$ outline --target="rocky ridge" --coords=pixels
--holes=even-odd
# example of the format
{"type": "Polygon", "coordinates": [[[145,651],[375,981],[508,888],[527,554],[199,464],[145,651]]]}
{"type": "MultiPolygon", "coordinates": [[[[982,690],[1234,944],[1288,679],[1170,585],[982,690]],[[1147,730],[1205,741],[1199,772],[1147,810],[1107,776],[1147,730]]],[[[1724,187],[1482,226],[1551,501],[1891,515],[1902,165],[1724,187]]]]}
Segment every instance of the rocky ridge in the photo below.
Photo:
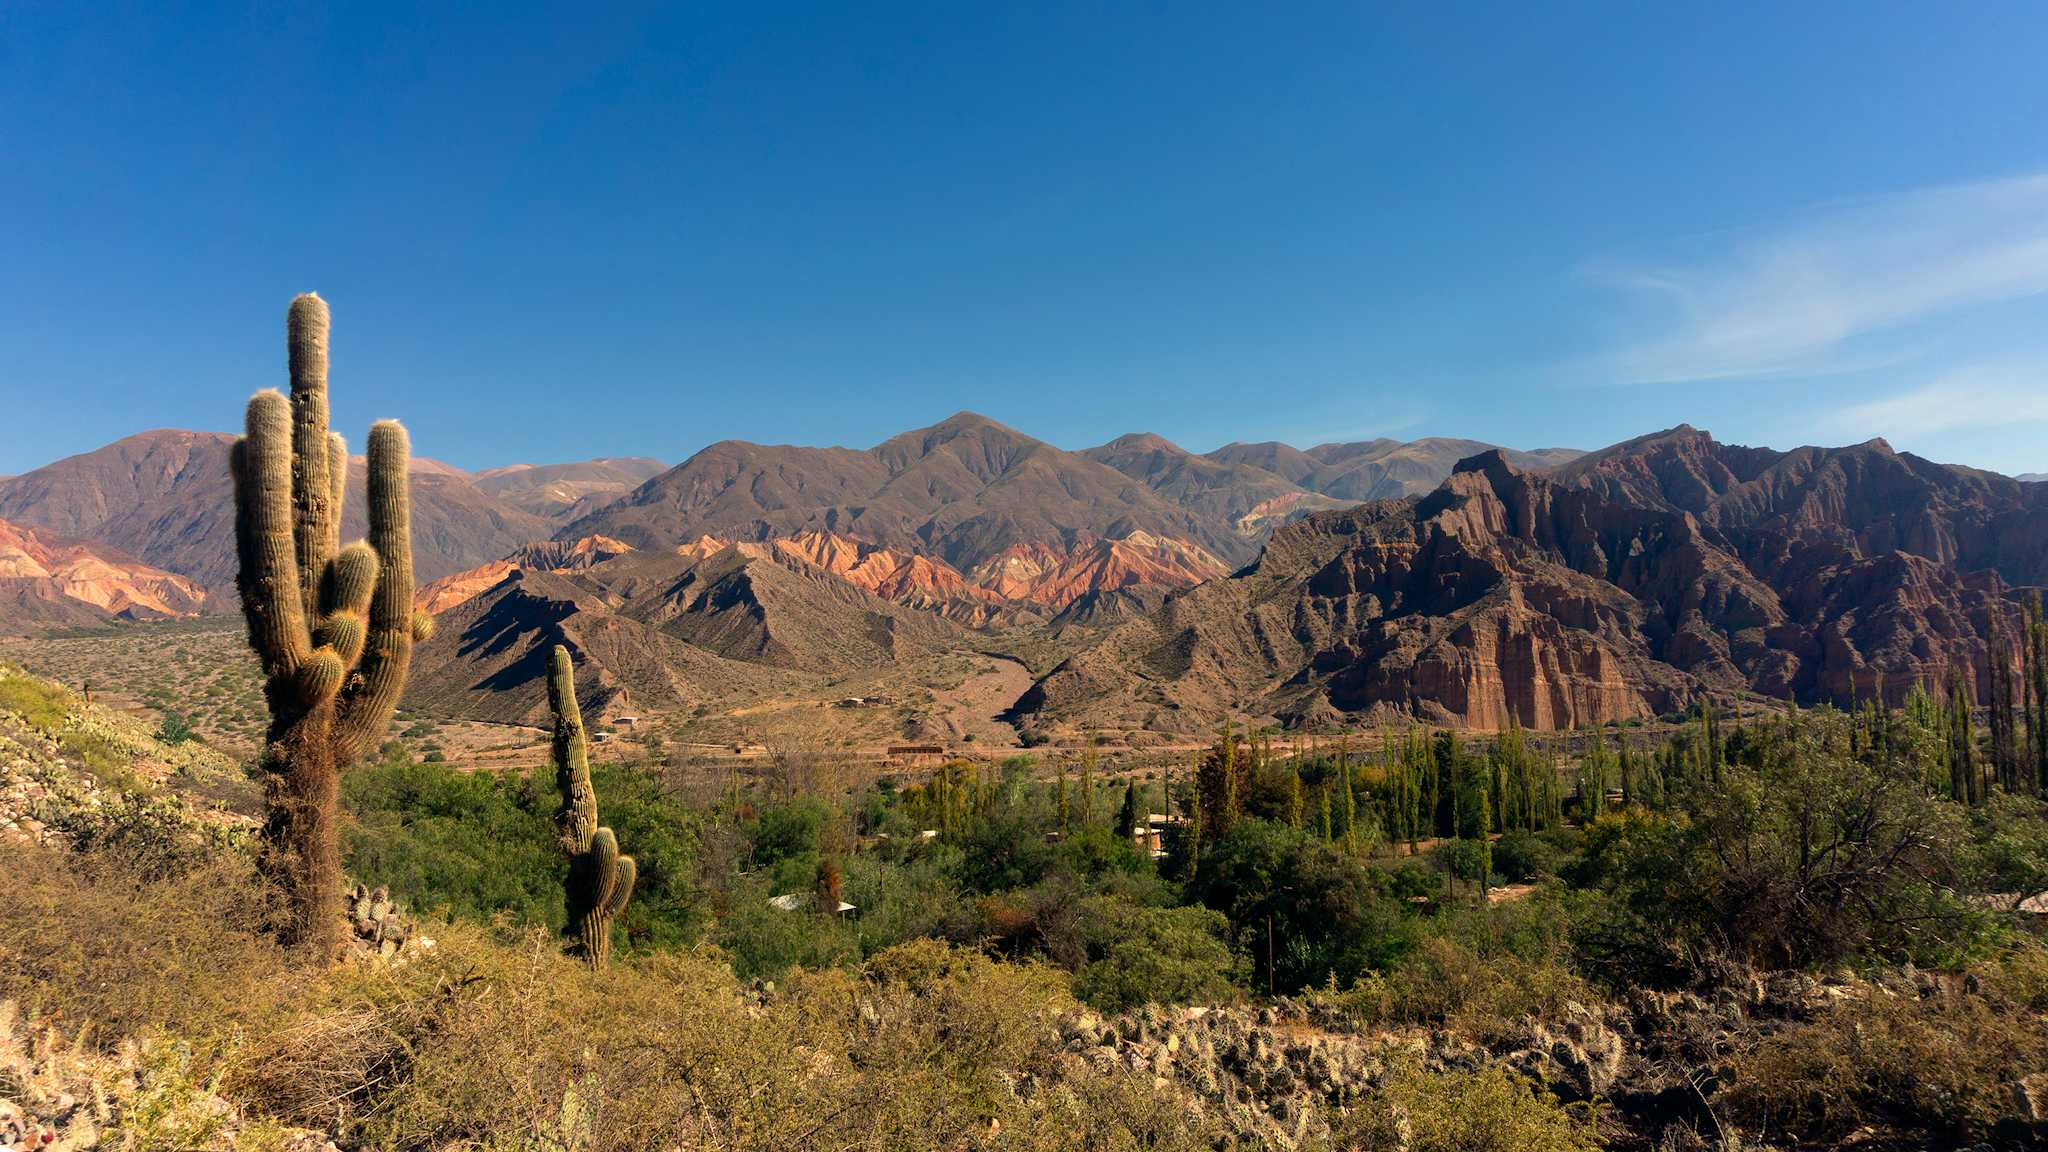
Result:
{"type": "Polygon", "coordinates": [[[1658,715],[1710,694],[1847,703],[1880,691],[1896,705],[1915,684],[1985,683],[1993,619],[2010,635],[2021,605],[2013,586],[2048,583],[2048,499],[2038,487],[1896,453],[1882,443],[1782,453],[1724,445],[1686,427],[1629,442],[1541,474],[1521,470],[1496,450],[1467,459],[1430,495],[1313,515],[1274,534],[1258,562],[1232,577],[1183,592],[1053,670],[1018,705],[1027,720],[1196,731],[1225,709],[1301,723],[1402,716],[1448,724],[1558,728],[1658,715]]]}
{"type": "MultiPolygon", "coordinates": [[[[1045,619],[1086,598],[1096,605],[1112,594],[1139,596],[1187,587],[1227,573],[1220,560],[1187,543],[1136,532],[1119,539],[1085,539],[1072,550],[1017,544],[964,574],[943,560],[912,551],[898,550],[842,534],[815,530],[765,541],[732,540],[703,536],[668,551],[687,561],[702,561],[725,552],[754,559],[771,559],[832,575],[891,604],[933,612],[953,622],[974,626],[1045,619]]],[[[595,536],[529,545],[500,560],[433,581],[416,591],[415,605],[431,613],[442,612],[491,589],[516,571],[561,572],[590,570],[602,581],[601,564],[638,550],[613,538],[595,536]]]]}

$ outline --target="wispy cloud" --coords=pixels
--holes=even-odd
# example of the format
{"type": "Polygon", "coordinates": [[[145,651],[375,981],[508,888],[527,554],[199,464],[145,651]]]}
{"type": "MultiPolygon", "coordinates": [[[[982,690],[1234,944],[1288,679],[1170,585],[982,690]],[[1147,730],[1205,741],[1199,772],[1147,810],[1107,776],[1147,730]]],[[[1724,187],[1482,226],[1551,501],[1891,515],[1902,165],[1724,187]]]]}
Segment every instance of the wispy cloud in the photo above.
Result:
{"type": "Polygon", "coordinates": [[[1865,369],[1903,358],[1902,346],[1930,322],[2001,302],[2048,292],[2048,174],[1927,189],[1901,195],[1823,205],[1782,226],[1698,238],[1687,258],[1655,262],[1600,261],[1582,266],[1588,279],[1621,291],[1630,314],[1613,348],[1588,368],[1608,382],[1649,383],[1837,373],[1865,369]]]}
{"type": "Polygon", "coordinates": [[[1974,365],[1944,373],[1926,385],[1891,396],[1852,406],[1842,412],[1836,424],[1839,431],[1854,437],[1909,434],[1920,435],[1975,428],[1996,428],[2048,422],[2048,358],[2038,361],[1974,365]]]}

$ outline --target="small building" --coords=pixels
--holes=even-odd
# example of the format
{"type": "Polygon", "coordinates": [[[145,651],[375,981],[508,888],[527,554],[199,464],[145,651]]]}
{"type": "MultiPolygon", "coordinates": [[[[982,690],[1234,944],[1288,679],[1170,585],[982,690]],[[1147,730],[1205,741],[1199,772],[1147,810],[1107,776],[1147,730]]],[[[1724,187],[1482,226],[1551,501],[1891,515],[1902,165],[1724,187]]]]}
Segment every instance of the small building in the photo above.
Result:
{"type": "Polygon", "coordinates": [[[1185,823],[1184,818],[1158,813],[1148,813],[1142,825],[1133,831],[1133,841],[1135,846],[1155,860],[1164,858],[1167,854],[1164,845],[1167,828],[1185,823]]]}
{"type": "Polygon", "coordinates": [[[612,718],[611,722],[615,727],[632,728],[636,727],[639,722],[639,717],[631,715],[620,715],[612,718]]]}

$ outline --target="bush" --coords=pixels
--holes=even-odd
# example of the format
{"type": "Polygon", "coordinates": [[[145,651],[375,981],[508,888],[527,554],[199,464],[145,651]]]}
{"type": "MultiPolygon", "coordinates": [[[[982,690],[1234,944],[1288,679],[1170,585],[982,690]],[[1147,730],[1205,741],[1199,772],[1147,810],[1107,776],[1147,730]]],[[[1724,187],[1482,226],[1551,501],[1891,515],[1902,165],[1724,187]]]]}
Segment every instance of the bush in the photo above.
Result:
{"type": "Polygon", "coordinates": [[[1287,993],[1333,980],[1344,986],[1369,969],[1384,967],[1409,947],[1411,930],[1398,906],[1375,887],[1376,876],[1353,859],[1301,831],[1268,821],[1244,820],[1202,851],[1199,870],[1188,890],[1191,898],[1226,915],[1236,944],[1252,959],[1254,986],[1287,993]]]}
{"type": "Polygon", "coordinates": [[[1334,1000],[1337,1007],[1357,1023],[1370,1028],[1443,1026],[1484,1044],[1513,1038],[1530,1019],[1563,1020],[1567,1004],[1595,1002],[1594,990],[1572,969],[1571,913],[1560,895],[1539,895],[1522,901],[1461,909],[1436,922],[1414,949],[1383,972],[1368,974],[1334,1000]]]}
{"type": "MultiPolygon", "coordinates": [[[[343,803],[355,820],[344,836],[346,866],[359,881],[384,886],[417,914],[437,911],[478,920],[504,915],[559,930],[566,919],[563,894],[568,864],[558,845],[553,816],[560,799],[551,784],[509,773],[464,773],[443,765],[394,759],[344,776],[343,803]]],[[[615,929],[635,946],[681,946],[700,938],[708,910],[693,882],[697,816],[680,798],[667,794],[658,780],[631,766],[605,764],[592,768],[601,817],[640,867],[635,892],[615,929]]]]}
{"type": "Polygon", "coordinates": [[[1220,914],[1204,908],[1145,909],[1120,901],[1098,898],[1086,910],[1090,960],[1078,970],[1073,981],[1075,995],[1103,1012],[1120,1012],[1149,1003],[1168,1005],[1219,1001],[1231,998],[1235,991],[1228,978],[1233,959],[1224,938],[1229,922],[1220,914]]]}
{"type": "Polygon", "coordinates": [[[1613,941],[1615,955],[1677,952],[1693,959],[1724,950],[1759,968],[1804,967],[1866,957],[1950,964],[1982,946],[1978,917],[1956,893],[1967,885],[1963,864],[1967,825],[1960,806],[1929,796],[1922,767],[1907,757],[1855,756],[1844,717],[1824,714],[1743,731],[1739,758],[1682,790],[1683,815],[1665,816],[1636,809],[1606,815],[1587,829],[1583,859],[1571,869],[1573,882],[1603,888],[1627,911],[1635,938],[1613,941]]]}
{"type": "Polygon", "coordinates": [[[48,731],[54,731],[63,724],[69,713],[68,694],[53,686],[6,668],[0,668],[0,709],[20,714],[30,725],[48,731]]]}
{"type": "Polygon", "coordinates": [[[266,981],[284,974],[283,958],[262,935],[269,902],[248,861],[234,854],[211,854],[202,866],[163,876],[141,871],[117,856],[78,856],[0,841],[0,1000],[15,999],[30,1013],[92,1023],[108,1040],[164,1027],[195,1035],[216,1035],[229,1028],[262,1028],[285,1008],[278,991],[266,988],[266,981]]]}
{"type": "Polygon", "coordinates": [[[166,710],[153,738],[166,745],[175,746],[183,744],[194,738],[195,733],[189,721],[177,711],[166,710]]]}
{"type": "Polygon", "coordinates": [[[1381,1091],[1357,1106],[1335,1126],[1333,1145],[1358,1152],[1593,1152],[1601,1146],[1592,1117],[1583,1110],[1561,1106],[1552,1096],[1498,1065],[1436,1073],[1427,1072],[1414,1057],[1394,1061],[1381,1091]]]}
{"type": "Polygon", "coordinates": [[[1562,854],[1548,841],[1528,831],[1514,831],[1503,834],[1492,846],[1492,866],[1495,873],[1502,881],[1520,883],[1554,876],[1563,860],[1562,854]]]}
{"type": "Polygon", "coordinates": [[[1472,883],[1490,882],[1492,878],[1492,857],[1490,844],[1482,839],[1461,839],[1444,841],[1431,850],[1431,856],[1438,861],[1445,872],[1456,879],[1472,883]]]}

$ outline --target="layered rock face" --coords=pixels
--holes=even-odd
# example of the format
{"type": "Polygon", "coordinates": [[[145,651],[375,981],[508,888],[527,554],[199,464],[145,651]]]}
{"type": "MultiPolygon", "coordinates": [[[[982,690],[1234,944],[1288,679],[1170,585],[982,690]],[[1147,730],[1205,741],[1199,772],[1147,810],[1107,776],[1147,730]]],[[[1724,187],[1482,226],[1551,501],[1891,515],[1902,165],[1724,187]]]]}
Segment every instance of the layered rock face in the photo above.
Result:
{"type": "Polygon", "coordinates": [[[434,614],[447,610],[487,591],[515,572],[530,570],[549,572],[583,570],[633,550],[622,542],[598,535],[570,542],[544,541],[524,546],[502,559],[449,575],[420,586],[415,593],[415,608],[434,614]]]}
{"type": "Polygon", "coordinates": [[[1655,715],[1705,695],[1752,695],[1845,703],[1880,692],[1896,703],[1916,684],[1942,684],[1953,672],[1974,686],[1985,678],[1993,619],[2013,629],[2020,606],[2012,587],[2048,578],[2047,499],[2038,487],[1895,453],[1883,443],[1782,453],[1722,445],[1687,427],[1588,456],[1550,473],[1523,472],[1495,450],[1467,459],[1429,496],[1316,515],[1277,532],[1252,569],[1175,597],[1055,670],[1018,704],[1027,719],[1200,730],[1225,708],[1297,721],[1396,715],[1489,728],[1513,722],[1544,729],[1655,715]]]}
{"type": "MultiPolygon", "coordinates": [[[[1072,549],[1016,544],[966,574],[938,558],[829,532],[811,531],[763,542],[726,540],[705,536],[663,552],[698,562],[729,551],[745,557],[779,560],[834,576],[887,602],[928,611],[969,626],[1045,619],[1080,603],[1094,615],[1126,611],[1132,604],[1155,605],[1166,593],[1227,574],[1222,562],[1190,543],[1137,531],[1118,539],[1086,538],[1072,549]]],[[[606,536],[531,544],[501,559],[421,586],[415,605],[431,613],[445,611],[489,590],[517,571],[581,571],[635,551],[630,545],[606,536]]]]}
{"type": "MultiPolygon", "coordinates": [[[[113,616],[170,617],[197,614],[207,595],[196,582],[135,560],[108,548],[69,541],[0,520],[0,583],[14,596],[26,616],[30,602],[62,600],[113,616]]],[[[78,622],[85,618],[63,604],[50,604],[37,622],[78,622]]]]}

